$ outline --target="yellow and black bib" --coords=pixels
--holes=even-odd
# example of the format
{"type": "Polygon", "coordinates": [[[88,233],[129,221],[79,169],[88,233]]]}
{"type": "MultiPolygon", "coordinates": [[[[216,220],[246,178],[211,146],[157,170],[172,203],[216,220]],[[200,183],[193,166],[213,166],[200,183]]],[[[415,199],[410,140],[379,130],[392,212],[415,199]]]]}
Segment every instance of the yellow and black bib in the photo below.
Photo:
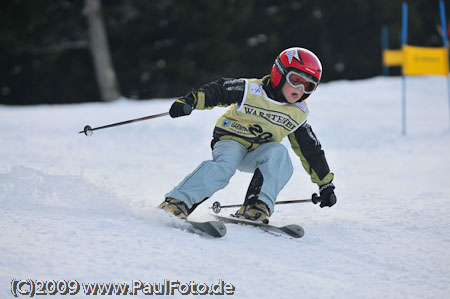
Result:
{"type": "Polygon", "coordinates": [[[245,83],[245,87],[244,96],[240,104],[233,104],[227,112],[219,118],[216,124],[215,135],[219,134],[219,140],[232,139],[238,141],[248,148],[253,149],[260,144],[268,142],[279,142],[289,134],[293,132],[305,122],[308,114],[308,109],[306,103],[302,102],[293,104],[287,103],[281,103],[268,97],[262,86],[263,79],[244,79],[245,83]]]}

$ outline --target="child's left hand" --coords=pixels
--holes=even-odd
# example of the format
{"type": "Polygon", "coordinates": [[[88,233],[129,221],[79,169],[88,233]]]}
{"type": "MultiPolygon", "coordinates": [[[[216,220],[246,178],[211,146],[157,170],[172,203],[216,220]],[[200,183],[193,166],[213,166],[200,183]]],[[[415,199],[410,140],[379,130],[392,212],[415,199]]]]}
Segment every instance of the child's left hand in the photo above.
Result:
{"type": "Polygon", "coordinates": [[[326,206],[330,207],[336,204],[337,199],[335,194],[334,191],[335,187],[333,183],[332,184],[331,182],[324,185],[320,186],[320,190],[319,188],[321,201],[320,207],[322,208],[326,206]]]}

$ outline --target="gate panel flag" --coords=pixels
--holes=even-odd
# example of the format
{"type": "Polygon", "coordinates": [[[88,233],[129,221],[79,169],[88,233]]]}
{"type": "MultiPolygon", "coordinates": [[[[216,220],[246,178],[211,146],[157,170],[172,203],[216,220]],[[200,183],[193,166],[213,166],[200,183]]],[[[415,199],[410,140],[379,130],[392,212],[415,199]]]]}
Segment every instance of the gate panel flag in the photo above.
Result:
{"type": "Polygon", "coordinates": [[[388,50],[388,49],[383,51],[383,63],[384,65],[389,67],[394,66],[402,66],[403,64],[403,51],[401,50],[388,50]]]}
{"type": "Polygon", "coordinates": [[[439,48],[421,47],[412,46],[408,45],[404,45],[403,48],[403,75],[422,75],[431,74],[448,76],[449,72],[448,49],[443,47],[439,48]]]}

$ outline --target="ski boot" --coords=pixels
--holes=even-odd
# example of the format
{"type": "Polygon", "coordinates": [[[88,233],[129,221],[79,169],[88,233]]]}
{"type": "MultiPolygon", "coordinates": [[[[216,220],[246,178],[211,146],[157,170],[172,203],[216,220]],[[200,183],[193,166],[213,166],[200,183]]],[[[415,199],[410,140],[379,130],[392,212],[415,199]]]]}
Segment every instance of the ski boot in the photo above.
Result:
{"type": "Polygon", "coordinates": [[[269,209],[267,205],[263,202],[259,200],[246,204],[244,203],[240,208],[235,214],[236,216],[241,217],[254,221],[261,222],[265,224],[269,224],[269,218],[272,214],[269,209]]]}
{"type": "Polygon", "coordinates": [[[181,219],[186,219],[189,214],[188,208],[187,207],[185,203],[176,199],[172,198],[167,198],[157,207],[159,208],[174,215],[175,216],[181,219]]]}

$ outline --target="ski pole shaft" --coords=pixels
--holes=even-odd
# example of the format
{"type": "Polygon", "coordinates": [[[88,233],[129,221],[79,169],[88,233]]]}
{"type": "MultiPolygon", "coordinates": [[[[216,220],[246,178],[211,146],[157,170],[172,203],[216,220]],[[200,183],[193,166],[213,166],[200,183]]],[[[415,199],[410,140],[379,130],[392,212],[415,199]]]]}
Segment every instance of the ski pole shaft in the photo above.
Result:
{"type": "Polygon", "coordinates": [[[165,113],[161,113],[153,115],[143,117],[129,120],[111,124],[106,125],[94,128],[92,128],[88,125],[85,126],[83,130],[78,133],[83,133],[87,136],[91,136],[93,133],[93,131],[103,129],[119,126],[136,122],[165,116],[169,115],[169,112],[163,112],[165,113]]]}
{"type": "MultiPolygon", "coordinates": [[[[311,199],[289,200],[285,201],[279,201],[275,202],[276,205],[287,204],[299,203],[312,202],[316,204],[321,201],[319,196],[315,193],[314,192],[311,199]]],[[[217,201],[213,203],[212,207],[210,207],[215,213],[219,213],[222,208],[228,208],[239,207],[243,204],[225,205],[223,206],[217,201]]]]}
{"type": "MultiPolygon", "coordinates": [[[[299,203],[308,202],[312,202],[312,199],[303,199],[299,200],[295,200],[283,201],[278,201],[274,203],[278,205],[286,204],[299,203]]],[[[243,204],[234,204],[232,205],[222,205],[219,207],[224,208],[228,208],[239,207],[243,204]]]]}

